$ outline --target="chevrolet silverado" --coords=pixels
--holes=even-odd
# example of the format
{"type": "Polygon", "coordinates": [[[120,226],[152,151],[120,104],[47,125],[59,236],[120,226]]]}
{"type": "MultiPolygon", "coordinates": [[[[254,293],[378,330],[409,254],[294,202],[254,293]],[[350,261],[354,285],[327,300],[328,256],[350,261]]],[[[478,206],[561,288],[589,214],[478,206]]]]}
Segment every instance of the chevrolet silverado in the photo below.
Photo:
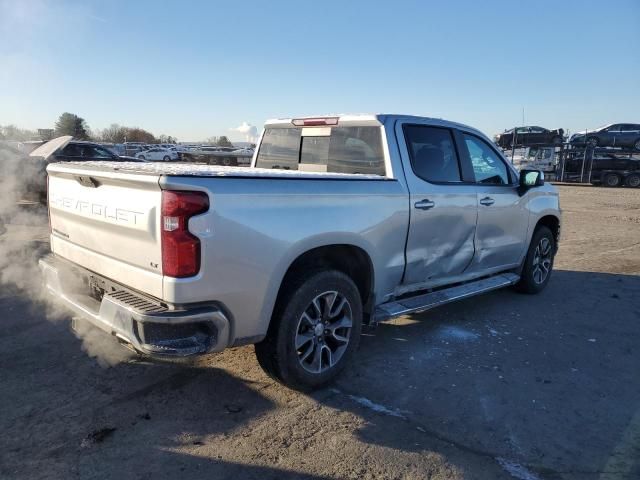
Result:
{"type": "Polygon", "coordinates": [[[308,389],[328,383],[345,367],[358,347],[362,326],[420,311],[509,285],[525,293],[539,293],[549,282],[560,233],[560,212],[557,192],[536,169],[516,172],[484,134],[468,126],[438,119],[400,115],[347,115],[327,117],[268,120],[249,168],[186,164],[107,162],[67,162],[48,165],[51,254],[40,261],[46,288],[74,312],[140,353],[159,357],[196,355],[252,343],[259,363],[272,377],[293,388],[308,389]]]}

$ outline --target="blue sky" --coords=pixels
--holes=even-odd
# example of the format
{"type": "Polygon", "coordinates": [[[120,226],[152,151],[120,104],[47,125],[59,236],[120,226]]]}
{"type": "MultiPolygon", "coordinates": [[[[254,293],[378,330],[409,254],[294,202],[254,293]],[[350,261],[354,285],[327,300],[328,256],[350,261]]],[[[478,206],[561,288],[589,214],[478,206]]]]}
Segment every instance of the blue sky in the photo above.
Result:
{"type": "Polygon", "coordinates": [[[470,124],[489,134],[521,124],[523,107],[527,124],[578,130],[612,122],[640,122],[640,0],[580,1],[350,1],[346,0],[288,1],[86,1],[0,0],[0,124],[15,124],[27,128],[50,127],[64,110],[83,116],[94,130],[116,123],[145,128],[155,133],[175,135],[182,140],[200,140],[213,135],[228,135],[240,141],[244,135],[231,129],[245,122],[261,127],[267,118],[338,112],[376,112],[407,113],[438,117],[470,124]]]}

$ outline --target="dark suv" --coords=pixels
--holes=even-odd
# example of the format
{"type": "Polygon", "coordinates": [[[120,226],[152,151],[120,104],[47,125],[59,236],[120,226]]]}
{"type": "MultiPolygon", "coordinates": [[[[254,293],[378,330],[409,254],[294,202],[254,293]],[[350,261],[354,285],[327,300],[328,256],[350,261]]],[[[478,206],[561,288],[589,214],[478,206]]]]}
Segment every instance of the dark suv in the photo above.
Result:
{"type": "Polygon", "coordinates": [[[620,123],[618,124],[612,124],[601,127],[592,131],[579,132],[571,136],[570,142],[574,145],[583,145],[587,144],[594,147],[614,147],[631,148],[640,151],[640,124],[620,123]]]}
{"type": "Polygon", "coordinates": [[[564,129],[559,129],[551,130],[537,126],[524,126],[522,127],[516,127],[494,136],[494,142],[501,147],[506,149],[515,146],[546,145],[554,144],[561,144],[563,141],[564,129]]]}
{"type": "Polygon", "coordinates": [[[140,162],[140,160],[135,158],[119,156],[108,149],[96,143],[81,141],[71,141],[58,149],[50,156],[45,159],[37,157],[29,159],[37,163],[36,169],[41,173],[25,181],[28,197],[38,197],[43,203],[46,202],[46,168],[47,164],[53,162],[76,161],[133,161],[140,162]]]}
{"type": "Polygon", "coordinates": [[[79,141],[71,141],[65,146],[54,153],[53,157],[49,159],[49,162],[64,161],[88,161],[92,160],[107,161],[121,161],[123,159],[106,148],[96,143],[79,141]]]}

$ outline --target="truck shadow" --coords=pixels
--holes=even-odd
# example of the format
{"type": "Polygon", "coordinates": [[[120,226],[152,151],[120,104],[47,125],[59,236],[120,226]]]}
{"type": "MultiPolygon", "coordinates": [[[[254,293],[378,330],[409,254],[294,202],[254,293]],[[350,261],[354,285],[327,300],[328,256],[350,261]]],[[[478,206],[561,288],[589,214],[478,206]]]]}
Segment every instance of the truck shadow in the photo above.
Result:
{"type": "Polygon", "coordinates": [[[397,468],[405,468],[418,458],[434,455],[455,466],[476,472],[499,457],[517,461],[548,478],[572,471],[595,473],[614,470],[636,476],[640,401],[637,340],[640,336],[640,277],[583,272],[556,271],[547,290],[535,298],[503,290],[383,325],[364,334],[357,360],[333,386],[307,396],[279,386],[258,371],[251,347],[236,349],[192,363],[153,363],[124,354],[105,369],[81,351],[81,341],[75,338],[64,322],[45,322],[26,298],[4,292],[0,297],[3,320],[0,330],[1,408],[0,477],[38,477],[45,468],[51,478],[261,478],[337,478],[308,475],[309,471],[327,471],[326,465],[373,448],[391,449],[381,462],[399,462],[397,468]],[[344,452],[329,450],[327,442],[339,433],[338,423],[329,418],[347,414],[355,426],[344,452]],[[322,419],[327,439],[318,440],[322,419]]]}
{"type": "Polygon", "coordinates": [[[387,423],[369,422],[358,433],[364,442],[404,449],[441,448],[448,444],[473,455],[490,458],[505,458],[520,462],[547,476],[558,472],[611,473],[640,479],[640,385],[637,380],[637,367],[640,363],[637,341],[640,335],[640,276],[570,271],[555,271],[547,289],[538,296],[521,295],[509,290],[502,290],[380,325],[363,335],[358,362],[341,377],[336,387],[342,393],[327,400],[335,408],[349,408],[367,418],[395,417],[402,426],[395,432],[387,430],[387,423]]]}

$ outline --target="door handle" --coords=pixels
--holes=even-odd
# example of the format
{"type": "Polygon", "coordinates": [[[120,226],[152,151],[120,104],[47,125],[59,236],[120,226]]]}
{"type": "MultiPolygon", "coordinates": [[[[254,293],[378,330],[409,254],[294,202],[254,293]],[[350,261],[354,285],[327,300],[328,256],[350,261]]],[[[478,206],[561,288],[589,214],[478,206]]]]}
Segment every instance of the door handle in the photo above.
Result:
{"type": "Polygon", "coordinates": [[[495,200],[490,197],[485,197],[481,199],[479,203],[482,205],[486,206],[490,206],[494,204],[495,200]]]}
{"type": "Polygon", "coordinates": [[[428,199],[424,199],[420,201],[419,201],[414,204],[415,209],[428,210],[435,206],[435,202],[431,201],[428,199]]]}

